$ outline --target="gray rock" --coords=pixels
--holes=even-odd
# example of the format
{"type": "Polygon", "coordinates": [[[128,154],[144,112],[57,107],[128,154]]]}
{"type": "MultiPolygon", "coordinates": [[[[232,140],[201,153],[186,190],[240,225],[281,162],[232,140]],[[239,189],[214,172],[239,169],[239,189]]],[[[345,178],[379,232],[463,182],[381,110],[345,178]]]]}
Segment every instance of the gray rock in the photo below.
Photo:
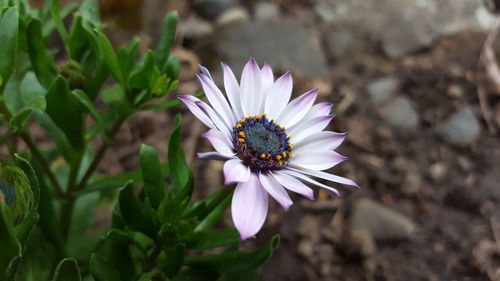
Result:
{"type": "Polygon", "coordinates": [[[249,21],[250,17],[247,10],[245,8],[239,7],[235,7],[230,9],[229,9],[220,15],[216,20],[216,25],[219,26],[225,26],[232,25],[249,21]]]}
{"type": "Polygon", "coordinates": [[[425,24],[414,24],[417,20],[409,22],[402,22],[399,24],[389,27],[386,32],[382,36],[382,47],[387,55],[392,58],[400,58],[410,53],[417,51],[426,46],[430,46],[434,39],[437,38],[437,34],[435,30],[433,30],[432,26],[425,24]]]}
{"type": "Polygon", "coordinates": [[[436,130],[437,134],[443,138],[450,143],[456,145],[470,145],[479,137],[480,133],[480,126],[479,122],[474,114],[470,109],[471,108],[466,107],[459,110],[454,113],[446,119],[441,123],[437,125],[436,130]]]}
{"type": "Polygon", "coordinates": [[[212,45],[200,51],[200,57],[213,61],[217,56],[230,65],[237,73],[241,70],[250,57],[255,57],[261,64],[265,61],[269,63],[273,68],[283,70],[292,70],[295,74],[299,74],[308,77],[325,77],[328,73],[327,62],[320,46],[318,37],[303,25],[302,21],[280,22],[250,22],[233,26],[229,26],[212,41],[212,45]],[[207,52],[215,50],[215,54],[207,52]]]}
{"type": "Polygon", "coordinates": [[[371,100],[375,105],[379,105],[383,103],[387,100],[392,96],[396,94],[399,88],[400,83],[397,77],[391,76],[383,76],[385,77],[378,78],[370,81],[367,87],[367,90],[371,100]]]}
{"type": "Polygon", "coordinates": [[[331,55],[336,58],[339,58],[344,55],[347,49],[351,46],[354,39],[350,32],[343,31],[334,31],[327,35],[326,41],[328,49],[331,55]]]}
{"type": "Polygon", "coordinates": [[[279,14],[279,7],[273,2],[258,2],[255,7],[254,14],[256,20],[266,21],[269,20],[275,20],[278,18],[279,14]]]}
{"type": "Polygon", "coordinates": [[[354,204],[353,211],[350,219],[351,225],[354,229],[365,230],[371,234],[375,240],[393,240],[410,239],[416,228],[414,223],[407,217],[384,206],[378,203],[368,199],[362,199],[354,204]]]}
{"type": "Polygon", "coordinates": [[[415,128],[418,124],[419,120],[419,115],[413,107],[409,99],[405,97],[397,97],[382,106],[379,110],[380,113],[386,123],[393,127],[401,129],[411,129],[415,128]]]}
{"type": "Polygon", "coordinates": [[[196,17],[191,17],[186,20],[180,22],[181,24],[180,29],[186,39],[190,40],[194,40],[205,37],[211,34],[214,29],[212,25],[208,22],[200,19],[196,17]]]}
{"type": "Polygon", "coordinates": [[[212,20],[216,18],[226,10],[230,5],[232,1],[230,0],[195,0],[194,3],[194,8],[199,15],[207,19],[212,20]]]}

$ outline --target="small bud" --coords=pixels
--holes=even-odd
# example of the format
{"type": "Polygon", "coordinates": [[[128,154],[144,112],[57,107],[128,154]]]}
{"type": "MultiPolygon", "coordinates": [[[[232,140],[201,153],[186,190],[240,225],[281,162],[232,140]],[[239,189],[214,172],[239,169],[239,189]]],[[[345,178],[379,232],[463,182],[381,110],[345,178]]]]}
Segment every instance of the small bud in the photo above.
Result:
{"type": "Polygon", "coordinates": [[[10,213],[14,226],[15,226],[21,223],[32,209],[34,202],[34,198],[29,181],[25,173],[19,168],[11,166],[0,166],[0,204],[6,204],[10,213]]]}
{"type": "Polygon", "coordinates": [[[85,86],[85,78],[83,69],[80,64],[75,61],[71,60],[65,66],[61,68],[60,73],[62,76],[66,78],[68,82],[70,87],[72,90],[77,89],[81,89],[83,90],[85,86]]]}

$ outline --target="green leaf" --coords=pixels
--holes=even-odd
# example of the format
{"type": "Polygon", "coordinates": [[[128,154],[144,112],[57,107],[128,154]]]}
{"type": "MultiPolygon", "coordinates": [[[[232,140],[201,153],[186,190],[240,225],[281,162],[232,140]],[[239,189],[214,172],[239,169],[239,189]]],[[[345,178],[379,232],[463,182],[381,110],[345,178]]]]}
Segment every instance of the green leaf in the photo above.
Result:
{"type": "Polygon", "coordinates": [[[80,270],[76,260],[72,258],[66,258],[62,260],[61,261],[56,268],[52,281],[81,281],[81,279],[80,270]]]}
{"type": "Polygon", "coordinates": [[[110,263],[103,258],[93,253],[90,260],[90,270],[95,281],[122,281],[120,273],[118,268],[113,267],[110,263]]]}
{"type": "Polygon", "coordinates": [[[118,58],[111,43],[107,37],[103,33],[96,31],[104,57],[104,61],[105,61],[112,74],[118,82],[122,87],[126,88],[126,81],[118,60],[118,58]]]}
{"type": "Polygon", "coordinates": [[[33,72],[28,72],[21,81],[20,86],[20,91],[21,99],[24,104],[29,107],[43,112],[46,108],[46,104],[45,95],[47,91],[39,82],[36,76],[33,72]]]}
{"type": "Polygon", "coordinates": [[[95,24],[99,24],[100,22],[100,13],[99,4],[97,0],[84,0],[79,9],[79,11],[85,19],[95,24]]]}
{"type": "Polygon", "coordinates": [[[171,12],[165,16],[163,25],[162,34],[159,42],[157,47],[155,51],[156,63],[159,68],[162,69],[166,62],[170,54],[171,49],[175,38],[175,34],[178,20],[178,12],[171,12]]]}
{"type": "Polygon", "coordinates": [[[152,51],[148,51],[145,56],[142,63],[138,66],[130,73],[129,80],[129,85],[133,88],[142,89],[146,89],[150,87],[152,83],[151,82],[152,75],[154,67],[155,57],[152,51]]]}
{"type": "Polygon", "coordinates": [[[0,204],[0,268],[0,280],[4,281],[3,276],[7,276],[7,271],[10,263],[14,258],[21,255],[21,248],[18,241],[16,239],[13,230],[10,218],[6,209],[7,208],[6,204],[0,204]]]}
{"type": "Polygon", "coordinates": [[[279,236],[274,236],[266,245],[259,249],[254,251],[235,251],[218,254],[200,256],[186,257],[185,264],[192,267],[203,268],[214,270],[225,274],[229,274],[249,271],[257,268],[267,260],[279,244],[279,236]]]}
{"type": "Polygon", "coordinates": [[[69,36],[67,31],[62,20],[62,18],[60,14],[60,5],[59,0],[50,0],[50,7],[52,18],[56,28],[65,44],[68,45],[69,40],[69,36]]]}
{"type": "Polygon", "coordinates": [[[33,68],[33,69],[41,83],[45,88],[49,87],[52,80],[51,72],[56,67],[44,44],[44,40],[42,34],[42,24],[40,20],[33,18],[28,24],[26,34],[27,40],[28,52],[33,68]]]}
{"type": "Polygon", "coordinates": [[[171,278],[175,276],[179,271],[184,262],[186,251],[184,244],[177,244],[170,247],[164,247],[163,251],[166,257],[166,262],[163,264],[162,269],[165,273],[167,277],[171,278]]]}
{"type": "Polygon", "coordinates": [[[12,127],[14,132],[16,132],[23,128],[25,124],[29,118],[33,110],[30,108],[23,108],[23,109],[15,113],[11,119],[9,123],[10,127],[12,127]]]}
{"type": "Polygon", "coordinates": [[[131,281],[135,279],[136,272],[134,262],[131,255],[130,246],[136,244],[134,240],[131,236],[124,234],[126,232],[110,231],[106,237],[106,238],[102,240],[95,253],[107,261],[111,267],[115,268],[120,269],[118,272],[122,281],[131,281]]]}
{"type": "Polygon", "coordinates": [[[57,126],[63,131],[67,138],[74,148],[79,149],[83,147],[83,119],[77,102],[71,94],[68,84],[64,78],[60,76],[58,76],[49,89],[46,96],[47,104],[46,112],[52,119],[57,126]]]}
{"type": "Polygon", "coordinates": [[[204,231],[208,229],[217,223],[224,214],[226,210],[229,206],[231,202],[231,196],[227,195],[226,194],[226,198],[211,211],[198,225],[194,230],[194,232],[199,232],[204,231]]]}
{"type": "Polygon", "coordinates": [[[165,187],[164,176],[162,173],[161,165],[156,151],[152,146],[142,145],[140,152],[140,162],[143,180],[144,180],[144,187],[146,194],[151,201],[153,207],[157,209],[162,201],[165,193],[165,187]]]}
{"type": "Polygon", "coordinates": [[[93,115],[93,116],[96,120],[96,121],[100,126],[105,127],[106,123],[102,115],[97,109],[89,98],[83,91],[79,90],[75,90],[70,93],[93,115]]]}
{"type": "Polygon", "coordinates": [[[207,231],[199,232],[189,239],[187,243],[190,249],[199,250],[204,250],[214,248],[231,244],[239,242],[240,238],[239,233],[235,229],[231,228],[232,229],[222,229],[207,231]]]}
{"type": "MultiPolygon", "coordinates": [[[[44,37],[49,37],[49,36],[56,27],[54,18],[49,18],[47,22],[43,25],[42,33],[44,37]]],[[[78,3],[70,3],[66,5],[60,10],[60,17],[61,19],[65,19],[69,14],[79,6],[78,3]]],[[[46,2],[49,3],[50,5],[50,2],[46,2]]]]}
{"type": "Polygon", "coordinates": [[[50,135],[52,139],[55,143],[57,149],[61,155],[65,158],[67,162],[71,163],[73,159],[74,151],[68,140],[68,139],[64,133],[47,114],[36,112],[34,112],[34,116],[38,124],[47,131],[48,135],[50,135]]]}
{"type": "Polygon", "coordinates": [[[20,93],[19,88],[20,82],[17,75],[15,73],[10,76],[5,86],[4,93],[3,98],[4,96],[5,103],[9,111],[13,114],[17,113],[18,112],[22,109],[22,102],[20,93]]]}
{"type": "Polygon", "coordinates": [[[89,46],[90,45],[89,38],[88,30],[84,28],[83,23],[83,18],[81,14],[77,13],[74,17],[70,32],[70,38],[68,47],[69,49],[69,55],[72,60],[79,61],[82,57],[89,46]]]}
{"type": "Polygon", "coordinates": [[[182,120],[180,115],[177,115],[175,128],[172,133],[170,137],[168,148],[168,159],[170,171],[171,178],[172,188],[173,193],[180,198],[190,198],[193,190],[193,177],[191,168],[187,165],[183,149],[181,145],[181,124],[182,120]]]}
{"type": "Polygon", "coordinates": [[[167,61],[162,72],[166,73],[169,78],[173,81],[178,79],[180,72],[180,63],[176,56],[170,56],[167,61]]]}
{"type": "Polygon", "coordinates": [[[187,268],[189,269],[184,269],[179,272],[173,279],[172,277],[172,281],[216,281],[220,275],[216,272],[209,270],[199,269],[187,268]]]}
{"type": "Polygon", "coordinates": [[[127,227],[133,230],[142,232],[152,238],[154,238],[156,235],[152,219],[152,209],[150,209],[144,204],[140,202],[138,198],[134,196],[133,187],[132,181],[128,181],[125,185],[121,191],[120,190],[119,199],[120,213],[127,227]]]}
{"type": "Polygon", "coordinates": [[[119,84],[115,84],[103,90],[103,101],[107,104],[118,103],[122,102],[125,97],[125,92],[124,88],[120,85],[119,84]]]}
{"type": "Polygon", "coordinates": [[[229,274],[225,274],[220,278],[216,280],[218,281],[255,281],[258,276],[260,269],[260,267],[255,269],[247,271],[236,273],[229,274]]]}
{"type": "Polygon", "coordinates": [[[0,20],[0,64],[0,74],[4,80],[8,80],[8,79],[14,71],[14,67],[16,63],[17,51],[18,36],[19,22],[19,18],[18,11],[16,7],[11,7],[4,13],[0,20]]]}

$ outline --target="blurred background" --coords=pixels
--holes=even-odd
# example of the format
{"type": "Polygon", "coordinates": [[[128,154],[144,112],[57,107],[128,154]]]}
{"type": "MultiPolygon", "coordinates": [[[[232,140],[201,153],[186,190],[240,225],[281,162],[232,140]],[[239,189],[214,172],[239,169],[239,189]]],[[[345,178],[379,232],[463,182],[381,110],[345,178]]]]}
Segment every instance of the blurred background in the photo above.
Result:
{"type": "MultiPolygon", "coordinates": [[[[163,0],[100,0],[107,33],[117,47],[125,44],[135,36],[140,36],[142,51],[156,44],[165,12],[176,10],[181,14],[174,52],[182,62],[181,83],[175,94],[194,94],[201,90],[194,76],[199,64],[207,66],[221,86],[220,61],[228,63],[238,76],[245,62],[252,56],[261,64],[268,61],[279,74],[291,69],[294,79],[294,96],[316,87],[320,89],[319,101],[333,102],[336,116],[330,128],[336,131],[349,132],[349,137],[339,151],[351,159],[332,170],[336,174],[353,179],[363,187],[361,191],[340,187],[342,199],[319,192],[314,202],[296,196],[294,206],[286,213],[273,202],[265,227],[255,241],[244,242],[250,249],[279,232],[283,238],[280,247],[264,267],[259,280],[392,281],[409,280],[500,280],[500,73],[495,55],[500,46],[495,38],[499,25],[496,21],[494,1],[462,0],[283,0],[267,1],[196,0],[186,1],[163,0]]],[[[102,173],[112,174],[136,168],[140,143],[154,145],[164,157],[167,140],[176,112],[184,113],[184,144],[189,160],[196,168],[198,196],[209,194],[222,185],[221,162],[194,159],[195,152],[209,151],[210,147],[199,136],[207,129],[182,107],[169,112],[141,113],[125,124],[100,169],[102,173]]],[[[109,222],[110,208],[95,210],[93,218],[97,228],[109,222]]],[[[43,145],[44,137],[40,134],[39,141],[43,145]]],[[[228,213],[226,224],[232,224],[228,213]]]]}

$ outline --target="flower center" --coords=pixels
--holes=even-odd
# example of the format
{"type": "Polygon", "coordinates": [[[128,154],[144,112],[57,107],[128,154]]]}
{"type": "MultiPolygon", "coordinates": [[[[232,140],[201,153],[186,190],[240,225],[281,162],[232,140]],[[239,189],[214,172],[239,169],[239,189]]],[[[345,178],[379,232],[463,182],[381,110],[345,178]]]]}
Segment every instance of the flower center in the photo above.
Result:
{"type": "Polygon", "coordinates": [[[262,171],[277,170],[286,167],[291,156],[292,144],[288,141],[291,137],[286,135],[284,128],[274,122],[274,119],[268,120],[265,113],[260,115],[246,117],[238,122],[233,129],[234,144],[238,157],[244,161],[253,171],[262,171]]]}

